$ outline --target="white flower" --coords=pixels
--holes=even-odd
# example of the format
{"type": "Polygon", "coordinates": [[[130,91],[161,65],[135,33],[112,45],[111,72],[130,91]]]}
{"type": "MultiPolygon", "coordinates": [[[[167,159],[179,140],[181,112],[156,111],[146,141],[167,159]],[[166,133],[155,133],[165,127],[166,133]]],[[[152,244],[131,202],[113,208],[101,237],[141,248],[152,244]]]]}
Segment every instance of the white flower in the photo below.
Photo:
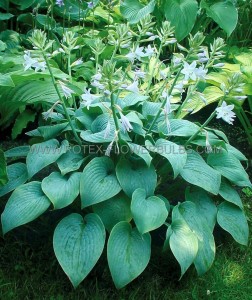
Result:
{"type": "Polygon", "coordinates": [[[136,70],[135,72],[134,70],[134,74],[137,78],[141,78],[144,79],[146,75],[146,72],[145,72],[141,70],[136,70]]]}
{"type": "Polygon", "coordinates": [[[234,100],[235,99],[239,101],[242,101],[246,99],[248,97],[246,96],[234,96],[234,100]]]}
{"type": "Polygon", "coordinates": [[[143,51],[144,47],[140,47],[138,45],[135,51],[135,57],[139,60],[146,55],[144,53],[143,51]]]}
{"type": "Polygon", "coordinates": [[[98,88],[99,89],[103,90],[105,87],[105,86],[98,81],[96,80],[95,80],[91,82],[91,85],[98,88]]]}
{"type": "Polygon", "coordinates": [[[124,132],[132,130],[133,128],[129,121],[127,117],[125,116],[119,111],[119,112],[121,119],[120,119],[122,126],[122,128],[124,132]]]}
{"type": "Polygon", "coordinates": [[[187,80],[191,78],[192,80],[196,80],[196,78],[197,78],[195,73],[196,65],[196,61],[194,61],[190,64],[189,64],[186,62],[184,62],[184,67],[181,72],[181,73],[185,75],[185,80],[187,80]]]}
{"type": "Polygon", "coordinates": [[[81,95],[82,100],[85,102],[84,104],[87,108],[89,111],[89,108],[93,101],[97,99],[98,97],[99,96],[92,95],[90,91],[91,91],[90,87],[87,91],[87,89],[84,89],[84,94],[81,95]]]}
{"type": "Polygon", "coordinates": [[[134,62],[135,59],[141,60],[141,58],[145,56],[145,55],[143,51],[144,47],[141,47],[137,46],[137,47],[134,51],[132,48],[131,52],[130,52],[125,56],[132,62],[134,62]]]}
{"type": "Polygon", "coordinates": [[[23,65],[24,65],[24,69],[25,71],[31,69],[33,69],[31,68],[35,65],[34,64],[38,63],[38,60],[31,57],[31,52],[27,50],[28,51],[23,52],[25,53],[24,55],[24,59],[25,61],[23,65]]]}
{"type": "Polygon", "coordinates": [[[110,133],[111,127],[110,121],[109,119],[107,125],[105,129],[104,136],[105,139],[108,138],[108,137],[110,133]]]}
{"type": "Polygon", "coordinates": [[[59,81],[59,83],[62,89],[64,96],[67,98],[71,97],[72,94],[74,94],[74,91],[66,86],[63,82],[59,81]]]}
{"type": "Polygon", "coordinates": [[[103,78],[102,77],[101,73],[98,73],[94,75],[93,74],[92,79],[94,81],[99,81],[103,78]]]}
{"type": "Polygon", "coordinates": [[[126,90],[130,91],[134,93],[139,93],[138,82],[139,81],[134,81],[134,82],[126,87],[126,90]]]}
{"type": "Polygon", "coordinates": [[[197,78],[202,79],[204,80],[207,74],[207,71],[209,70],[205,69],[204,68],[202,65],[201,67],[197,68],[196,67],[194,72],[197,78]]]}
{"type": "Polygon", "coordinates": [[[33,64],[34,69],[35,67],[35,72],[41,71],[45,71],[46,67],[46,62],[44,61],[40,61],[42,62],[37,62],[33,64]]]}
{"type": "Polygon", "coordinates": [[[155,54],[155,49],[150,46],[152,45],[148,45],[147,49],[146,47],[145,50],[145,56],[151,57],[152,56],[155,54]]]}
{"type": "Polygon", "coordinates": [[[184,91],[184,82],[182,81],[178,83],[173,87],[181,93],[185,92],[184,91]]]}
{"type": "Polygon", "coordinates": [[[211,145],[209,141],[209,138],[207,130],[206,133],[206,152],[209,153],[213,152],[212,146],[211,145]]]}
{"type": "Polygon", "coordinates": [[[167,40],[165,44],[168,45],[169,44],[173,44],[177,42],[177,39],[175,38],[171,38],[173,39],[169,39],[168,42],[167,40]]]}
{"type": "Polygon", "coordinates": [[[234,109],[234,105],[226,105],[228,104],[224,101],[220,107],[216,108],[217,115],[216,117],[217,119],[221,118],[228,123],[232,125],[235,117],[236,116],[235,114],[232,110],[234,109]]]}
{"type": "Polygon", "coordinates": [[[82,64],[83,63],[83,59],[81,58],[77,60],[73,63],[72,64],[71,66],[77,66],[82,64]]]}
{"type": "Polygon", "coordinates": [[[183,59],[175,56],[174,56],[172,61],[173,61],[174,66],[178,66],[181,62],[182,60],[183,59]]]}
{"type": "Polygon", "coordinates": [[[104,93],[106,96],[110,96],[111,94],[111,92],[110,91],[106,89],[105,91],[104,89],[104,93]]]}
{"type": "Polygon", "coordinates": [[[128,43],[120,44],[120,48],[125,49],[125,48],[129,48],[131,44],[129,41],[128,43]]]}
{"type": "Polygon", "coordinates": [[[64,6],[64,1],[62,0],[56,0],[56,5],[60,6],[58,7],[64,6]]]}
{"type": "Polygon", "coordinates": [[[161,72],[160,70],[160,74],[159,72],[161,78],[164,80],[167,78],[167,72],[163,70],[161,72]]]}

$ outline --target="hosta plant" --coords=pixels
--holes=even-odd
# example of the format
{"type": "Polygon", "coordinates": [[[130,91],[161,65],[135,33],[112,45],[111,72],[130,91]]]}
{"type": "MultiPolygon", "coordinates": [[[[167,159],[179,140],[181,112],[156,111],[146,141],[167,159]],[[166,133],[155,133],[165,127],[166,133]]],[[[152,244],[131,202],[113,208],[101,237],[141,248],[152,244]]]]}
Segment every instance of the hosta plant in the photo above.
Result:
{"type": "Polygon", "coordinates": [[[248,239],[248,226],[242,202],[234,186],[244,187],[252,185],[242,164],[246,159],[242,153],[230,145],[224,133],[209,126],[209,122],[216,117],[232,124],[235,116],[231,102],[241,83],[238,75],[234,74],[228,84],[217,87],[209,85],[206,80],[209,71],[222,66],[224,41],[220,39],[214,40],[209,49],[203,46],[204,36],[199,33],[189,38],[189,49],[178,44],[174,36],[174,30],[166,20],[157,31],[151,18],[147,16],[135,25],[120,24],[109,29],[106,37],[93,36],[93,41],[90,45],[91,57],[81,57],[84,61],[90,59],[94,62],[95,72],[89,80],[72,81],[72,75],[74,62],[69,54],[78,50],[77,35],[70,31],[65,32],[59,50],[52,53],[52,43],[43,31],[35,30],[30,40],[33,49],[25,53],[24,68],[39,72],[48,70],[56,96],[43,114],[45,124],[30,132],[32,146],[24,146],[8,150],[1,157],[1,163],[8,176],[1,180],[0,197],[12,191],[1,217],[3,234],[34,220],[48,210],[64,209],[79,200],[79,213],[71,213],[60,221],[55,229],[53,240],[54,251],[60,265],[76,288],[96,264],[103,251],[107,253],[108,264],[116,288],[122,288],[141,274],[149,263],[151,252],[151,233],[161,227],[167,227],[167,232],[163,242],[164,250],[171,251],[181,266],[181,277],[193,263],[200,276],[212,266],[216,251],[213,231],[216,224],[231,234],[238,243],[246,246],[248,239]],[[203,124],[182,119],[190,113],[198,111],[212,102],[217,106],[203,124]],[[59,79],[54,73],[57,54],[68,58],[68,73],[59,79]],[[108,46],[111,51],[108,59],[102,59],[108,46]],[[6,169],[5,159],[11,159],[6,169]],[[18,156],[19,162],[12,161],[18,156]]]}

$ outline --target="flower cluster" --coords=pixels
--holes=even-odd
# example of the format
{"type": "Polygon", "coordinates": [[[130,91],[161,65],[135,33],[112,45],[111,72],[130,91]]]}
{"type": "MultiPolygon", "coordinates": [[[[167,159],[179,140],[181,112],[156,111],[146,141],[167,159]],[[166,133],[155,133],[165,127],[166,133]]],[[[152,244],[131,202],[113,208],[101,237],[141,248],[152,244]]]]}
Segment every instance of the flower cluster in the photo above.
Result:
{"type": "Polygon", "coordinates": [[[35,69],[35,72],[41,71],[45,71],[46,67],[46,63],[45,61],[40,59],[40,60],[36,58],[32,58],[31,53],[31,51],[27,50],[25,51],[24,52],[24,70],[27,71],[25,70],[35,69]]]}

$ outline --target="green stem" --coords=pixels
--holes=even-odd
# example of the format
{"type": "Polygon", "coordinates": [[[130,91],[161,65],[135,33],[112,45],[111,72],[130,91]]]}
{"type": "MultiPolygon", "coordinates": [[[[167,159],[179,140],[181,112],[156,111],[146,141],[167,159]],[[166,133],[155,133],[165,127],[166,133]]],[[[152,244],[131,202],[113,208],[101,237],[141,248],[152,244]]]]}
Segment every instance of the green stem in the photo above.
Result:
{"type": "MultiPolygon", "coordinates": [[[[72,77],[71,62],[71,52],[69,49],[68,60],[68,72],[70,80],[71,84],[72,82],[72,77]]],[[[73,96],[71,97],[74,105],[74,108],[77,109],[76,100],[75,102],[75,97],[73,96]]]]}
{"type": "Polygon", "coordinates": [[[49,72],[51,76],[52,82],[55,88],[57,94],[60,100],[65,114],[71,128],[74,136],[76,139],[76,140],[81,147],[82,143],[74,127],[71,119],[67,110],[67,108],[65,104],[64,100],[61,94],[60,93],[59,89],[56,82],[52,71],[47,57],[43,50],[42,49],[42,54],[45,61],[47,65],[49,72]]]}
{"type": "Polygon", "coordinates": [[[158,53],[156,58],[155,63],[152,70],[148,83],[148,85],[147,89],[146,94],[149,94],[149,92],[151,85],[154,74],[155,71],[157,66],[159,57],[160,57],[163,46],[163,43],[161,42],[158,53]]]}
{"type": "Polygon", "coordinates": [[[241,113],[239,112],[241,111],[236,111],[236,113],[244,129],[248,139],[250,145],[252,145],[252,136],[251,136],[249,128],[248,128],[246,123],[241,113]]]}
{"type": "Polygon", "coordinates": [[[111,83],[109,83],[109,87],[111,94],[110,98],[111,102],[111,108],[114,121],[116,129],[116,130],[118,133],[118,138],[120,142],[122,140],[120,130],[118,118],[116,112],[115,104],[116,104],[115,102],[117,98],[117,97],[118,96],[113,94],[113,89],[111,83]]]}
{"type": "Polygon", "coordinates": [[[191,90],[187,95],[185,100],[184,101],[180,106],[176,114],[175,118],[177,119],[179,116],[184,107],[187,102],[191,97],[192,94],[196,89],[199,82],[199,79],[198,79],[195,84],[193,88],[191,90]]]}
{"type": "MultiPolygon", "coordinates": [[[[166,97],[163,101],[161,106],[153,121],[152,122],[152,123],[147,132],[147,134],[149,134],[154,126],[162,111],[165,106],[167,100],[166,97]]],[[[183,65],[182,65],[175,77],[171,87],[170,88],[168,92],[168,95],[171,95],[175,85],[176,85],[176,83],[183,68],[183,65]]],[[[164,87],[163,85],[162,91],[161,89],[160,94],[163,92],[164,87]]]]}
{"type": "Polygon", "coordinates": [[[195,134],[191,136],[185,144],[185,147],[198,136],[198,135],[202,130],[203,129],[205,128],[216,115],[216,111],[214,110],[207,120],[203,123],[195,134]]]}

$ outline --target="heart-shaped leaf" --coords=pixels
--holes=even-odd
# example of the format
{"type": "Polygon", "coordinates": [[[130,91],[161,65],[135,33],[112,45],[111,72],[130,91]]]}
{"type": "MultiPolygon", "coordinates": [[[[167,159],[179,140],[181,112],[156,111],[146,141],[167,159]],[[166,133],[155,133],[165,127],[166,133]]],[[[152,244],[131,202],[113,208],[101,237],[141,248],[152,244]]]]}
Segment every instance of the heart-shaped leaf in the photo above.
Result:
{"type": "Polygon", "coordinates": [[[60,170],[62,175],[64,175],[70,172],[78,170],[84,161],[85,159],[81,153],[80,152],[81,149],[78,145],[76,149],[74,148],[68,151],[64,154],[57,160],[57,164],[60,170]]]}
{"type": "Polygon", "coordinates": [[[28,174],[29,178],[30,178],[42,169],[47,166],[53,163],[63,154],[68,150],[69,145],[67,141],[63,141],[61,147],[60,147],[59,143],[56,139],[52,139],[38,144],[34,144],[31,148],[27,156],[26,165],[27,163],[28,174]]]}
{"type": "Polygon", "coordinates": [[[151,251],[151,238],[149,233],[142,235],[138,232],[137,228],[132,229],[131,225],[126,222],[119,222],[112,230],[108,242],[107,250],[107,254],[108,262],[111,274],[116,287],[119,289],[125,286],[141,274],[149,263],[151,251]]]}
{"type": "Polygon", "coordinates": [[[55,254],[62,268],[70,279],[74,287],[77,287],[81,282],[89,273],[95,265],[102,253],[105,242],[105,229],[103,224],[99,217],[95,214],[87,214],[84,219],[81,215],[73,213],[62,220],[57,226],[54,233],[53,244],[55,254]]]}
{"type": "Polygon", "coordinates": [[[144,189],[138,189],[134,191],[132,196],[131,209],[134,220],[138,229],[141,234],[143,234],[150,231],[160,227],[165,221],[168,215],[168,212],[166,208],[165,202],[158,197],[157,196],[153,196],[146,198],[146,193],[144,189]]]}
{"type": "Polygon", "coordinates": [[[35,181],[23,185],[19,187],[13,192],[6,205],[1,217],[2,222],[3,232],[5,234],[12,229],[32,221],[38,217],[48,209],[51,203],[47,197],[44,194],[41,188],[41,183],[35,181]]]}
{"type": "Polygon", "coordinates": [[[130,202],[130,200],[125,194],[121,193],[110,199],[97,204],[93,206],[93,211],[97,214],[98,214],[107,230],[111,231],[114,226],[121,221],[123,221],[130,222],[132,218],[130,207],[131,200],[130,202]]]}
{"type": "Polygon", "coordinates": [[[80,172],[76,172],[69,175],[62,176],[59,172],[53,172],[47,177],[43,179],[41,186],[43,191],[53,204],[55,209],[60,209],[65,207],[71,204],[77,197],[79,193],[80,178],[81,174],[80,172]]]}
{"type": "Polygon", "coordinates": [[[4,153],[0,148],[0,186],[4,185],[8,182],[7,169],[7,165],[4,153]]]}
{"type": "Polygon", "coordinates": [[[81,176],[80,187],[80,192],[82,204],[83,208],[106,200],[116,195],[120,192],[121,188],[115,174],[114,165],[112,160],[108,157],[96,157],[86,166],[81,176]]]}
{"type": "Polygon", "coordinates": [[[122,159],[119,162],[116,167],[116,171],[117,177],[123,190],[127,196],[131,198],[133,193],[136,189],[141,188],[146,191],[147,196],[153,195],[157,184],[157,175],[154,167],[151,163],[149,168],[142,159],[135,159],[131,158],[130,160],[122,159]]]}

